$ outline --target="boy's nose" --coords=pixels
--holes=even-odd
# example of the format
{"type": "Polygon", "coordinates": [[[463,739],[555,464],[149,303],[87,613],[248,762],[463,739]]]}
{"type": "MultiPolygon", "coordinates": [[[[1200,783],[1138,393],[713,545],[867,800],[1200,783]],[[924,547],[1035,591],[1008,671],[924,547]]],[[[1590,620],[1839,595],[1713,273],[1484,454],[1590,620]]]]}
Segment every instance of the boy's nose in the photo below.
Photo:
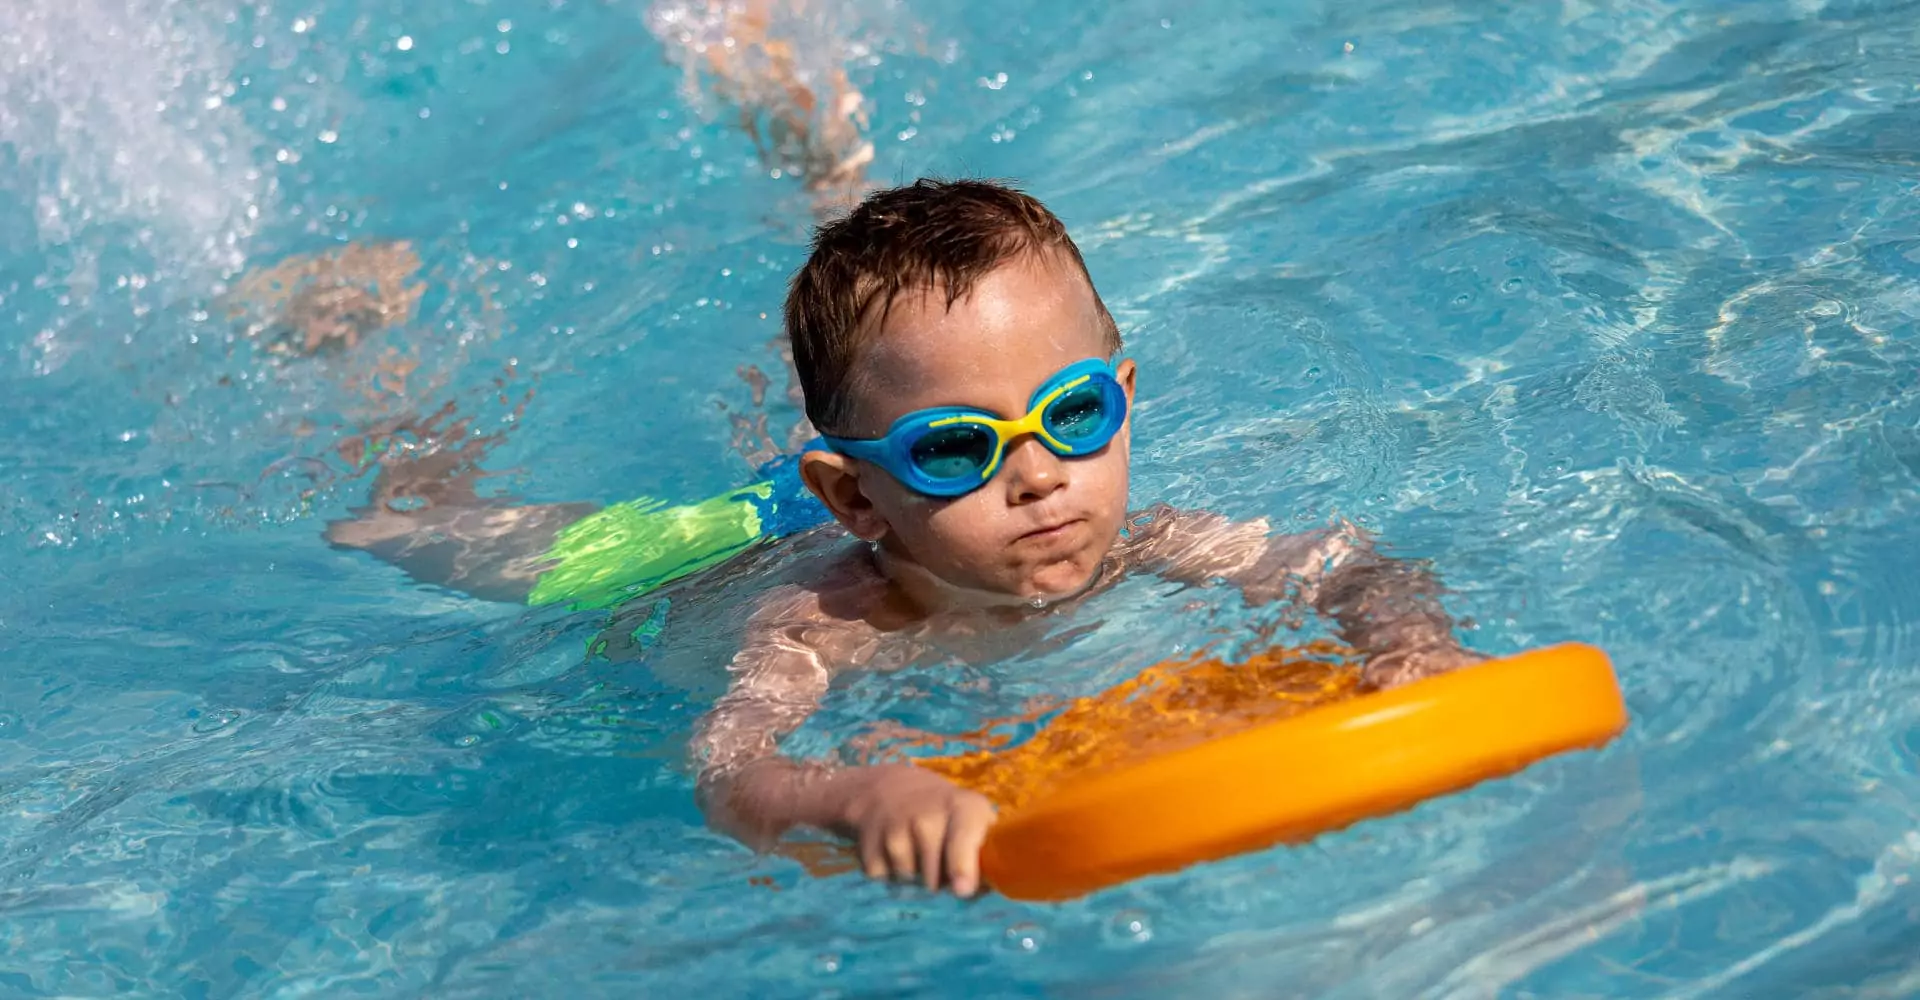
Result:
{"type": "Polygon", "coordinates": [[[1009,445],[1004,460],[1004,474],[1009,503],[1015,505],[1036,502],[1068,486],[1068,466],[1064,460],[1049,450],[1032,435],[1028,435],[1009,445]]]}

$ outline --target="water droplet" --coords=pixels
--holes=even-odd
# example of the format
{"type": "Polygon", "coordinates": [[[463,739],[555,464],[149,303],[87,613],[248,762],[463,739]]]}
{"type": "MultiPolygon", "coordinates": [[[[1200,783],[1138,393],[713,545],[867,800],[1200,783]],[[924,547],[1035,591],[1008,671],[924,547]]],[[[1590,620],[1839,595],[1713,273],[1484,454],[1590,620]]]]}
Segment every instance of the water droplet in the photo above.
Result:
{"type": "Polygon", "coordinates": [[[1518,292],[1524,285],[1524,280],[1517,277],[1508,279],[1502,286],[1503,291],[1509,293],[1518,292]]]}
{"type": "Polygon", "coordinates": [[[474,746],[480,742],[480,737],[474,734],[466,734],[457,738],[454,742],[456,746],[464,748],[474,746]]]}
{"type": "Polygon", "coordinates": [[[1029,954],[1038,952],[1045,942],[1045,930],[1038,924],[1023,921],[1008,927],[1004,933],[1004,939],[1007,947],[1016,952],[1029,954]]]}
{"type": "Polygon", "coordinates": [[[414,41],[410,36],[402,35],[396,42],[396,48],[400,51],[410,51],[413,47],[414,41]]]}
{"type": "Polygon", "coordinates": [[[1321,368],[1317,366],[1311,366],[1304,373],[1304,377],[1309,381],[1315,381],[1321,378],[1323,373],[1321,368]]]}
{"type": "Polygon", "coordinates": [[[1450,303],[1457,308],[1463,308],[1471,304],[1473,296],[1463,293],[1455,296],[1450,303]]]}
{"type": "Polygon", "coordinates": [[[198,720],[191,728],[194,733],[203,735],[214,733],[226,728],[239,720],[241,714],[238,710],[222,709],[209,712],[198,720]]]}
{"type": "Polygon", "coordinates": [[[828,952],[816,956],[814,963],[815,971],[824,974],[831,974],[839,972],[843,966],[843,960],[841,956],[835,953],[828,952]]]}
{"type": "Polygon", "coordinates": [[[1106,937],[1113,944],[1142,944],[1152,939],[1153,932],[1147,912],[1135,909],[1126,909],[1115,914],[1107,923],[1106,937]]]}

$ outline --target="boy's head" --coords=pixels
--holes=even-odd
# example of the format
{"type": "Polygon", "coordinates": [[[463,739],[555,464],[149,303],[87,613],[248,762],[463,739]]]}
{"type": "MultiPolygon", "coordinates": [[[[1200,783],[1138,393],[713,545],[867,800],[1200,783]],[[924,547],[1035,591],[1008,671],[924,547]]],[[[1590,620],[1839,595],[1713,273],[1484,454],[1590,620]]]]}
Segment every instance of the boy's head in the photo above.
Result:
{"type": "MultiPolygon", "coordinates": [[[[1037,390],[1075,362],[1111,359],[1121,347],[1118,332],[1063,225],[1038,200],[986,181],[922,182],[873,194],[846,217],[822,227],[785,303],[785,320],[810,419],[821,433],[837,438],[881,439],[901,416],[936,407],[965,407],[1011,421],[1027,416],[1037,390]]],[[[834,451],[809,451],[801,467],[807,483],[849,530],[953,585],[1023,597],[1068,594],[1089,582],[1118,533],[1126,512],[1130,426],[1122,423],[1106,447],[1074,458],[1054,453],[1033,433],[1011,438],[983,486],[954,497],[935,496],[909,485],[874,461],[834,451]]],[[[1113,370],[1129,407],[1133,396],[1134,365],[1124,360],[1113,370]]]]}

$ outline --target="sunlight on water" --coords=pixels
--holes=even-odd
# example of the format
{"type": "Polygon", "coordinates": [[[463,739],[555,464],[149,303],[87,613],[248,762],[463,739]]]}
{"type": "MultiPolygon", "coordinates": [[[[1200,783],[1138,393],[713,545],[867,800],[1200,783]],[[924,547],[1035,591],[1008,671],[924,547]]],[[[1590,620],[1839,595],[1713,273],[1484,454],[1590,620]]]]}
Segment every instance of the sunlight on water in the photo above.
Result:
{"type": "MultiPolygon", "coordinates": [[[[1898,996],[1913,993],[1920,738],[1913,516],[1920,493],[1920,230],[1913,4],[1884,0],[1710,2],[1033,4],[810,0],[806,4],[502,2],[415,5],[31,0],[0,13],[0,285],[6,669],[0,683],[0,994],[601,996],[705,988],[756,995],[1898,996]],[[1621,742],[1339,833],[1050,906],[946,899],[810,872],[818,851],[755,856],[704,826],[684,752],[759,590],[810,571],[838,538],[795,538],[610,613],[520,608],[426,587],[321,535],[368,500],[383,455],[443,462],[434,502],[694,501],[737,486],[802,432],[779,343],[779,303],[814,222],[858,188],[926,173],[1016,177],[1064,216],[1141,367],[1133,496],[1305,529],[1345,515],[1440,569],[1473,645],[1496,653],[1579,639],[1612,653],[1635,719],[1621,742]]],[[[1229,649],[1296,624],[1225,591],[1140,580],[895,674],[848,678],[788,744],[795,753],[854,758],[1116,684],[1164,657],[1229,649]]]]}

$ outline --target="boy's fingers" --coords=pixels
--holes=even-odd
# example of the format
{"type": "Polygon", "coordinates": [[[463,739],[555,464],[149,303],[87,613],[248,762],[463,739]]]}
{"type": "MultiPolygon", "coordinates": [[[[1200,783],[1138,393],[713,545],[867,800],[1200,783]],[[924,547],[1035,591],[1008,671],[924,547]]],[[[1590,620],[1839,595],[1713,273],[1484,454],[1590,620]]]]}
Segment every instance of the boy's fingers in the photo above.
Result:
{"type": "Polygon", "coordinates": [[[923,883],[930,892],[939,888],[942,869],[941,860],[942,848],[948,834],[949,818],[945,812],[934,812],[915,819],[912,824],[914,836],[919,850],[919,871],[923,883]]]}
{"type": "Polygon", "coordinates": [[[988,829],[996,818],[990,807],[984,808],[962,808],[949,824],[946,848],[946,868],[950,886],[956,895],[966,897],[974,895],[979,887],[979,853],[988,829]]]}
{"type": "Polygon", "coordinates": [[[863,827],[860,832],[858,852],[863,872],[870,879],[881,879],[887,875],[887,868],[881,845],[881,830],[876,826],[863,827]]]}
{"type": "Polygon", "coordinates": [[[893,827],[888,830],[883,841],[887,863],[894,878],[907,878],[915,874],[915,859],[912,833],[909,827],[903,825],[893,827]]]}

